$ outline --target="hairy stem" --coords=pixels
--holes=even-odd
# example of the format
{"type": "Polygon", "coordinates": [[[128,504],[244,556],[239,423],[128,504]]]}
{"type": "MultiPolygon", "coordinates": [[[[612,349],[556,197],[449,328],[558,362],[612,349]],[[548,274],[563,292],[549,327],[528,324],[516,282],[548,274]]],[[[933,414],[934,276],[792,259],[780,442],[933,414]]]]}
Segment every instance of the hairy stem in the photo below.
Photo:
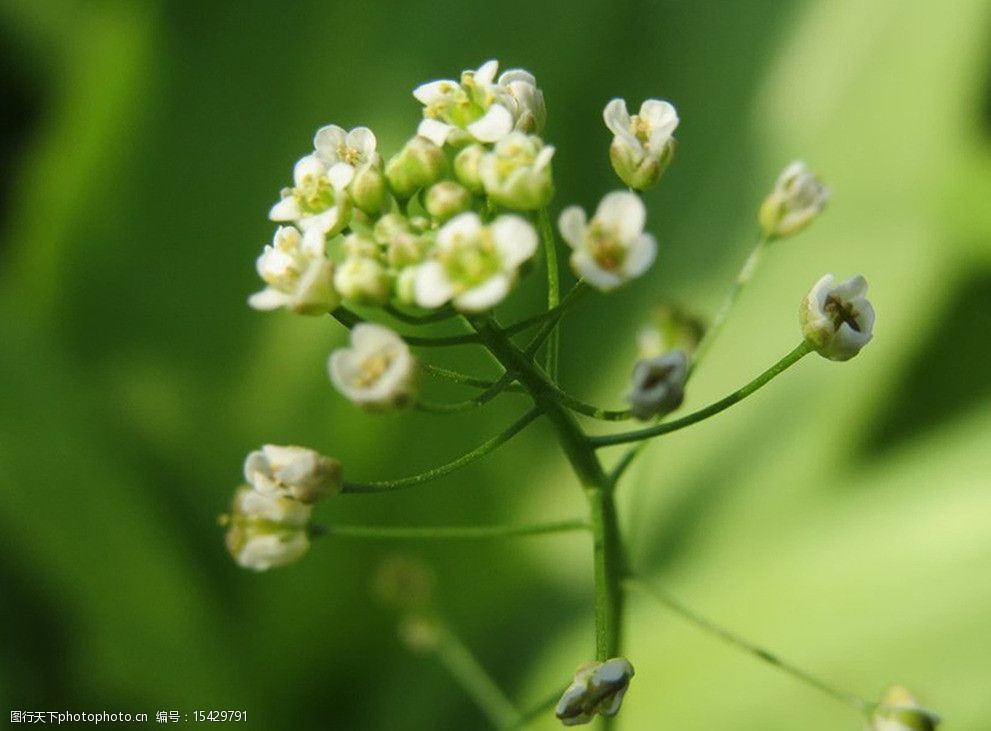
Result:
{"type": "Polygon", "coordinates": [[[451,462],[415,475],[399,479],[364,483],[345,482],[342,493],[372,493],[385,492],[412,487],[434,480],[468,465],[493,451],[516,435],[541,414],[540,409],[531,409],[502,432],[474,449],[451,462]]]}
{"type": "Polygon", "coordinates": [[[762,253],[769,241],[762,233],[735,278],[720,307],[700,342],[692,359],[689,369],[689,374],[693,371],[706,354],[724,326],[741,293],[752,278],[758,266],[762,253]]]}
{"type": "Polygon", "coordinates": [[[741,401],[761,388],[812,351],[812,347],[808,342],[804,341],[780,360],[749,383],[731,394],[705,408],[675,420],[629,432],[591,437],[590,441],[596,448],[640,441],[681,429],[715,415],[741,401]]]}
{"type": "Polygon", "coordinates": [[[588,499],[593,537],[593,555],[596,595],[596,657],[601,661],[618,655],[620,647],[623,598],[620,583],[626,573],[625,562],[611,483],[602,466],[587,435],[583,432],[572,414],[556,400],[553,394],[555,387],[532,360],[532,355],[520,350],[490,319],[476,318],[471,321],[482,341],[507,371],[517,373],[519,380],[551,423],[559,442],[580,482],[588,499]]]}
{"type": "Polygon", "coordinates": [[[784,660],[697,613],[666,592],[641,581],[629,579],[624,582],[624,586],[641,592],[645,594],[699,628],[767,663],[806,684],[857,710],[867,716],[873,711],[875,704],[867,701],[852,693],[837,689],[806,671],[784,660]]]}
{"type": "Polygon", "coordinates": [[[537,524],[514,525],[418,527],[366,526],[333,525],[329,526],[312,526],[311,535],[351,538],[393,540],[421,539],[426,540],[464,540],[534,536],[577,531],[588,531],[591,526],[585,520],[571,520],[537,524]]]}
{"type": "MultiPolygon", "coordinates": [[[[560,302],[560,290],[559,271],[555,236],[547,208],[542,208],[538,215],[538,222],[546,256],[548,290],[547,294],[548,310],[554,310],[560,302]]],[[[545,369],[551,380],[556,382],[558,375],[558,366],[560,335],[560,331],[556,329],[550,334],[545,361],[545,369]]]]}

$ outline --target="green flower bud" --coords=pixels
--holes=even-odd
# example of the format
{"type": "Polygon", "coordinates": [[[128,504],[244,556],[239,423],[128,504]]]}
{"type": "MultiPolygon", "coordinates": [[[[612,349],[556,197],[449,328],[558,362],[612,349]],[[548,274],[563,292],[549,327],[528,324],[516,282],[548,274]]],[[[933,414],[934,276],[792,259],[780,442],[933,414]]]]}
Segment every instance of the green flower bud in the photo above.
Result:
{"type": "Polygon", "coordinates": [[[472,201],[472,195],[464,186],[452,181],[442,181],[435,184],[428,189],[425,200],[425,207],[432,217],[441,222],[445,221],[460,213],[469,209],[472,201]]]}
{"type": "Polygon", "coordinates": [[[697,347],[704,334],[705,326],[701,319],[679,308],[665,305],[656,309],[649,320],[637,331],[637,342],[641,358],[653,358],[676,349],[680,350],[690,357],[697,347]]]}
{"type": "Polygon", "coordinates": [[[454,173],[456,178],[473,193],[479,195],[484,194],[484,186],[481,176],[481,162],[487,153],[482,145],[475,144],[464,148],[457,155],[454,160],[454,173]]]}
{"type": "Polygon", "coordinates": [[[486,193],[492,201],[509,208],[520,210],[536,210],[547,205],[554,193],[552,174],[550,163],[555,149],[551,146],[545,146],[539,137],[526,135],[521,132],[513,132],[498,142],[491,153],[484,156],[480,164],[480,172],[486,193]]]}
{"type": "Polygon", "coordinates": [[[430,224],[424,219],[415,218],[411,220],[397,213],[390,213],[379,219],[373,230],[374,239],[385,248],[387,261],[394,268],[402,269],[422,262],[430,246],[430,238],[426,231],[426,226],[430,224]]]}
{"type": "Polygon", "coordinates": [[[334,277],[334,286],[341,296],[353,302],[369,304],[383,304],[388,301],[391,288],[391,278],[383,265],[375,258],[364,256],[353,256],[348,258],[336,269],[334,277]]]}
{"type": "Polygon", "coordinates": [[[404,200],[409,198],[417,191],[438,181],[444,174],[446,167],[446,159],[442,149],[422,136],[415,136],[386,164],[385,173],[392,191],[399,198],[404,200]]]}
{"type": "Polygon", "coordinates": [[[366,165],[357,170],[350,188],[351,199],[357,208],[370,216],[374,216],[388,208],[390,203],[387,182],[381,169],[374,165],[366,165]]]}
{"type": "Polygon", "coordinates": [[[759,214],[759,221],[764,235],[769,238],[778,238],[793,235],[807,226],[824,210],[829,197],[829,191],[802,161],[795,161],[784,169],[777,180],[774,189],[763,202],[759,214]]]}

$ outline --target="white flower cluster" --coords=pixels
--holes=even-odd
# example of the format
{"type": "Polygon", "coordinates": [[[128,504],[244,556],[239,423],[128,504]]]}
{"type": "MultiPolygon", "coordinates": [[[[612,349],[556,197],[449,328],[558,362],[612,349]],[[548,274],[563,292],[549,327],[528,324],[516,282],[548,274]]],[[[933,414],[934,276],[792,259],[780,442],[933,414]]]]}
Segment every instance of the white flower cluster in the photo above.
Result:
{"type": "Polygon", "coordinates": [[[308,528],[313,503],[342,489],[341,463],[306,447],[265,445],[247,456],[244,466],[244,477],[248,484],[237,489],[230,514],[221,517],[227,528],[226,541],[229,552],[240,566],[258,571],[289,564],[299,559],[309,548],[308,528]]]}

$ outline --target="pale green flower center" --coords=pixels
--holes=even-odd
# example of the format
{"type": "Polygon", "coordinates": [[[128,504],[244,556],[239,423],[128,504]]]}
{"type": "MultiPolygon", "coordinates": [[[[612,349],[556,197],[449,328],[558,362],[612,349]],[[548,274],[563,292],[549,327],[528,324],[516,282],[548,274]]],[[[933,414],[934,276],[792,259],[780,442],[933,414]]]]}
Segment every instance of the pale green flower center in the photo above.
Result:
{"type": "Polygon", "coordinates": [[[300,185],[292,190],[292,194],[302,212],[311,215],[323,212],[332,207],[336,202],[333,188],[328,178],[324,175],[309,175],[303,178],[300,185]]]}
{"type": "Polygon", "coordinates": [[[631,119],[630,131],[642,144],[646,145],[649,141],[651,130],[650,122],[647,119],[634,114],[631,119]]]}
{"type": "Polygon", "coordinates": [[[375,385],[388,370],[393,361],[392,354],[382,351],[364,359],[361,368],[354,379],[354,386],[361,388],[367,388],[375,385]]]}
{"type": "Polygon", "coordinates": [[[451,249],[444,258],[443,264],[449,279],[468,288],[479,285],[501,270],[501,261],[494,240],[488,231],[484,230],[473,240],[460,239],[455,241],[451,249]]]}

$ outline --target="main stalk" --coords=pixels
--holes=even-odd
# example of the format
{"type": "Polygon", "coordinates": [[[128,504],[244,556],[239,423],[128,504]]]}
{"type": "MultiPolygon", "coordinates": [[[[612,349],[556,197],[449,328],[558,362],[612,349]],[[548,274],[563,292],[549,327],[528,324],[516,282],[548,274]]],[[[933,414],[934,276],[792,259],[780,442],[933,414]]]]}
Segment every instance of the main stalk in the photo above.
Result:
{"type": "Polygon", "coordinates": [[[623,603],[622,581],[627,574],[615,505],[613,485],[597,456],[593,445],[572,414],[553,397],[554,386],[543,371],[496,326],[486,318],[475,318],[471,321],[481,341],[509,373],[514,373],[539,408],[548,418],[565,453],[582,486],[588,501],[593,537],[593,552],[596,604],[596,654],[599,661],[616,657],[620,650],[623,603]]]}

